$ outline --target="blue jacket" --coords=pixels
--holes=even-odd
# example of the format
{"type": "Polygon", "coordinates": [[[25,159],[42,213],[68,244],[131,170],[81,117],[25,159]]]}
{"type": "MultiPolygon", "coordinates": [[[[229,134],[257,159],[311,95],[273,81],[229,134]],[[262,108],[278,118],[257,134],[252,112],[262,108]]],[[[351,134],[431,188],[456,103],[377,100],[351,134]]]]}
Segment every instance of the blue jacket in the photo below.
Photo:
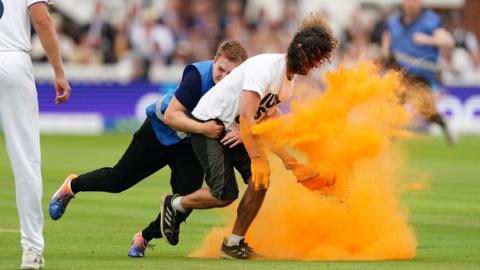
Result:
{"type": "Polygon", "coordinates": [[[418,45],[413,42],[413,35],[418,32],[423,33],[428,35],[432,35],[434,31],[442,26],[442,21],[439,15],[430,10],[424,10],[418,19],[406,27],[402,21],[402,12],[396,12],[387,20],[387,26],[391,36],[391,45],[390,50],[398,64],[408,73],[418,76],[428,81],[433,88],[438,85],[437,74],[439,68],[437,63],[439,56],[439,50],[437,47],[425,45],[418,45]]]}
{"type": "MultiPolygon", "coordinates": [[[[171,91],[163,96],[156,102],[147,107],[146,114],[151,123],[157,138],[162,145],[171,145],[179,142],[188,136],[186,133],[174,130],[168,126],[163,122],[164,118],[164,114],[170,102],[175,94],[175,91],[171,91]]],[[[207,61],[197,62],[186,66],[184,70],[183,75],[188,71],[195,68],[199,73],[202,82],[201,93],[202,96],[215,85],[212,75],[213,60],[207,61]]]]}

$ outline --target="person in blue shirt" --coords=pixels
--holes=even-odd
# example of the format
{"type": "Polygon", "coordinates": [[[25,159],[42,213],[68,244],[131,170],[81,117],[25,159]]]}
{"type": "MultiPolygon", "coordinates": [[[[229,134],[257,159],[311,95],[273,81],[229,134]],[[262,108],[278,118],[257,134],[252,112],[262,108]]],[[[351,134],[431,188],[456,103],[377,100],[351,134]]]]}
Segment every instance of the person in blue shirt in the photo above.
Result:
{"type": "Polygon", "coordinates": [[[454,47],[454,41],[450,33],[442,27],[443,23],[441,17],[433,11],[423,7],[422,0],[404,0],[402,6],[401,10],[393,14],[388,18],[386,28],[382,40],[382,53],[384,58],[389,60],[390,63],[404,71],[406,79],[412,84],[409,90],[416,91],[415,93],[407,93],[406,100],[413,96],[421,97],[422,103],[419,109],[419,113],[429,122],[438,124],[444,132],[449,143],[454,143],[453,139],[442,116],[437,111],[435,105],[435,93],[439,92],[440,84],[438,77],[439,67],[438,62],[441,49],[449,49],[454,47]]]}
{"type": "MultiPolygon", "coordinates": [[[[182,106],[183,113],[188,114],[192,111],[202,96],[211,88],[245,60],[247,59],[247,54],[243,46],[235,40],[226,41],[220,45],[213,61],[206,61],[194,63],[186,66],[184,70],[182,79],[178,87],[174,92],[167,94],[157,102],[149,106],[146,111],[147,117],[142,126],[136,131],[130,144],[116,165],[97,169],[77,176],[73,174],[69,175],[51,199],[49,206],[49,212],[52,219],[57,220],[62,217],[70,201],[79,192],[101,191],[112,193],[119,193],[128,189],[152,174],[168,165],[171,169],[170,184],[173,192],[185,195],[198,190],[202,186],[204,171],[197,158],[185,133],[178,132],[165,125],[163,116],[173,96],[182,106]]],[[[154,238],[161,238],[160,223],[160,215],[142,231],[135,234],[128,255],[130,257],[143,257],[149,241],[154,238]]],[[[223,135],[224,127],[213,120],[201,123],[197,122],[187,125],[190,131],[215,139],[223,135]]],[[[240,135],[236,133],[224,135],[222,142],[226,145],[236,145],[241,143],[240,135]]],[[[175,227],[178,231],[181,222],[185,221],[190,212],[186,212],[178,219],[175,227]]],[[[169,244],[178,244],[178,239],[169,239],[169,244]]]]}

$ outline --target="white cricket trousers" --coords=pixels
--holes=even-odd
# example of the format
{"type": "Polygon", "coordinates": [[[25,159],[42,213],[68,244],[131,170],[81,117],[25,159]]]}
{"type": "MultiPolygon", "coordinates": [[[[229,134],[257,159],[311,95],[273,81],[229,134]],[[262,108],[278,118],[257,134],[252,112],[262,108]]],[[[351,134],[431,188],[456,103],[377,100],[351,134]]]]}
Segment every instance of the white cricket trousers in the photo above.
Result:
{"type": "Polygon", "coordinates": [[[44,241],[42,233],[44,224],[41,202],[42,194],[41,162],[38,114],[38,103],[30,56],[26,52],[16,51],[0,51],[0,120],[5,136],[6,146],[11,166],[15,179],[17,208],[20,219],[21,243],[23,250],[30,249],[39,254],[43,253],[44,241]]]}

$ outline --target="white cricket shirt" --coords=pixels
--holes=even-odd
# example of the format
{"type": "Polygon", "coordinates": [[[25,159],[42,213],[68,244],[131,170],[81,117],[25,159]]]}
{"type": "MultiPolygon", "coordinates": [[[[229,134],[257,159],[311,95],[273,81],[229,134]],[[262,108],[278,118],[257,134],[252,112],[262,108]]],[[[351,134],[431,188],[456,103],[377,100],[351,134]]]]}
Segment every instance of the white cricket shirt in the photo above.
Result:
{"type": "Polygon", "coordinates": [[[28,13],[28,7],[33,4],[39,2],[47,2],[47,0],[0,0],[0,51],[24,51],[29,52],[31,48],[31,30],[30,17],[28,13]],[[2,13],[3,8],[3,15],[2,13]]]}

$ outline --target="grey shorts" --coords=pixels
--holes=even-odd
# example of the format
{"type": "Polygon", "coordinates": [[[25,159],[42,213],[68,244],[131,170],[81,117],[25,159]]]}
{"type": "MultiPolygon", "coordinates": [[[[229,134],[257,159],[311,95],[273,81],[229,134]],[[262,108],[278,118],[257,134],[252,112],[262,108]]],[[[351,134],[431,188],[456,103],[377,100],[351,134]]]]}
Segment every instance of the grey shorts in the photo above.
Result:
{"type": "Polygon", "coordinates": [[[250,159],[243,143],[232,148],[224,146],[217,140],[211,139],[199,134],[192,134],[191,139],[193,148],[206,174],[205,179],[211,194],[216,198],[220,200],[233,200],[237,198],[239,192],[235,176],[234,167],[240,174],[246,184],[251,177],[250,159]]]}

